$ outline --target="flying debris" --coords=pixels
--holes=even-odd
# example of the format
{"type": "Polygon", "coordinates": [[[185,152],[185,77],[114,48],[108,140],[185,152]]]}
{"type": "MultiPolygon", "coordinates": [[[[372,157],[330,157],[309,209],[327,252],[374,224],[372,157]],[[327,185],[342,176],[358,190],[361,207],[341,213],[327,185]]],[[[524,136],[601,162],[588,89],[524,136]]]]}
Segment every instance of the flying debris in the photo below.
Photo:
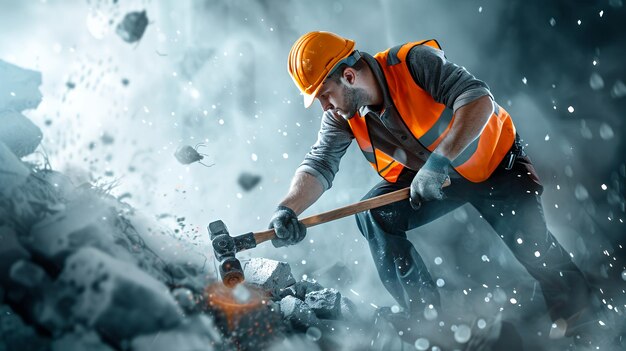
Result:
{"type": "Polygon", "coordinates": [[[145,10],[140,12],[133,12],[127,13],[121,23],[119,23],[116,29],[116,33],[125,41],[129,43],[133,43],[139,41],[142,37],[148,24],[148,19],[145,10]]]}
{"type": "Polygon", "coordinates": [[[256,185],[258,185],[262,178],[258,175],[247,172],[244,172],[239,175],[237,182],[244,189],[242,190],[248,191],[252,190],[256,185]]]}
{"type": "Polygon", "coordinates": [[[211,167],[213,164],[209,165],[199,162],[204,159],[204,157],[209,155],[199,153],[198,148],[206,145],[202,144],[198,144],[194,147],[187,145],[178,148],[174,155],[180,163],[185,165],[197,162],[207,167],[211,167]]]}

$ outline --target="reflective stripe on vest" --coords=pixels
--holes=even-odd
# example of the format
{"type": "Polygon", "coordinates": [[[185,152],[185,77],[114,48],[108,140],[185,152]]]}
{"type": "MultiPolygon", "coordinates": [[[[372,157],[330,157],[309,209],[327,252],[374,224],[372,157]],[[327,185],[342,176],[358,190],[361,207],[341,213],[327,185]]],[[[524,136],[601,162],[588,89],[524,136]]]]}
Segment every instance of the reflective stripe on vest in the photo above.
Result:
{"type": "MultiPolygon", "coordinates": [[[[417,45],[427,45],[440,50],[439,44],[434,40],[427,40],[397,46],[375,55],[383,71],[391,98],[401,119],[414,136],[428,151],[432,152],[446,135],[454,120],[452,110],[434,100],[431,95],[415,83],[406,64],[406,58],[410,49],[417,45]]],[[[494,102],[494,110],[480,136],[469,145],[452,163],[456,171],[471,182],[482,182],[492,174],[509,150],[515,140],[515,128],[509,114],[494,102]]],[[[365,118],[357,114],[348,121],[358,143],[365,156],[377,172],[388,181],[395,182],[404,167],[401,163],[374,147],[370,139],[365,118]]]]}

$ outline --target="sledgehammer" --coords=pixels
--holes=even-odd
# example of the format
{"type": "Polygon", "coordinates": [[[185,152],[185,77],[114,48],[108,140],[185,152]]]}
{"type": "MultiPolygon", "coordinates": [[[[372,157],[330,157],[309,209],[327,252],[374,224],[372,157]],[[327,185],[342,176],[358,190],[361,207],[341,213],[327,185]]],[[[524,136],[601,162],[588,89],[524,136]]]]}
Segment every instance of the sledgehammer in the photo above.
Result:
{"type": "MultiPolygon", "coordinates": [[[[235,253],[256,247],[260,243],[270,240],[276,237],[274,229],[271,229],[259,232],[252,232],[234,237],[230,236],[226,225],[220,220],[209,223],[208,230],[216,258],[219,262],[219,271],[224,285],[231,288],[244,281],[244,274],[240,261],[235,257],[235,253]]],[[[308,228],[361,212],[409,198],[409,187],[381,195],[352,204],[347,206],[304,218],[300,221],[308,228]]],[[[443,186],[448,186],[450,182],[448,179],[443,186]]]]}

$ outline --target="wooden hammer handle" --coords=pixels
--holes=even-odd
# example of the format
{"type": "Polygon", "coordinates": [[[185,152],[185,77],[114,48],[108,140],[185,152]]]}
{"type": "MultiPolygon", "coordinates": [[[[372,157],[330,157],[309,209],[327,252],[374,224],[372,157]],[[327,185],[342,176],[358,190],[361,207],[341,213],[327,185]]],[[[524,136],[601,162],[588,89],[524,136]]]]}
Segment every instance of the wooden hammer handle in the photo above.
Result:
{"type": "MultiPolygon", "coordinates": [[[[325,223],[371,209],[379,207],[402,200],[409,198],[409,192],[410,188],[407,187],[396,191],[381,195],[346,206],[304,218],[300,220],[307,228],[309,228],[319,224],[325,223]]],[[[273,228],[268,230],[253,234],[257,243],[257,244],[275,238],[275,232],[273,228]]]]}

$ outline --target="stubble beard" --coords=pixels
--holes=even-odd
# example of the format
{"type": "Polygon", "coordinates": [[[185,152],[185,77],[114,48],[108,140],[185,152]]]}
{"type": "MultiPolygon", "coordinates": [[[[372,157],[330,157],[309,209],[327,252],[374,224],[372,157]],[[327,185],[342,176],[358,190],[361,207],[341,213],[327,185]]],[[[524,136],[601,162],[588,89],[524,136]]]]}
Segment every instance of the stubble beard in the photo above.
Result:
{"type": "Polygon", "coordinates": [[[353,117],[361,106],[364,106],[369,99],[369,96],[363,88],[349,87],[343,84],[342,90],[343,98],[345,106],[338,110],[338,114],[347,120],[353,117]]]}

